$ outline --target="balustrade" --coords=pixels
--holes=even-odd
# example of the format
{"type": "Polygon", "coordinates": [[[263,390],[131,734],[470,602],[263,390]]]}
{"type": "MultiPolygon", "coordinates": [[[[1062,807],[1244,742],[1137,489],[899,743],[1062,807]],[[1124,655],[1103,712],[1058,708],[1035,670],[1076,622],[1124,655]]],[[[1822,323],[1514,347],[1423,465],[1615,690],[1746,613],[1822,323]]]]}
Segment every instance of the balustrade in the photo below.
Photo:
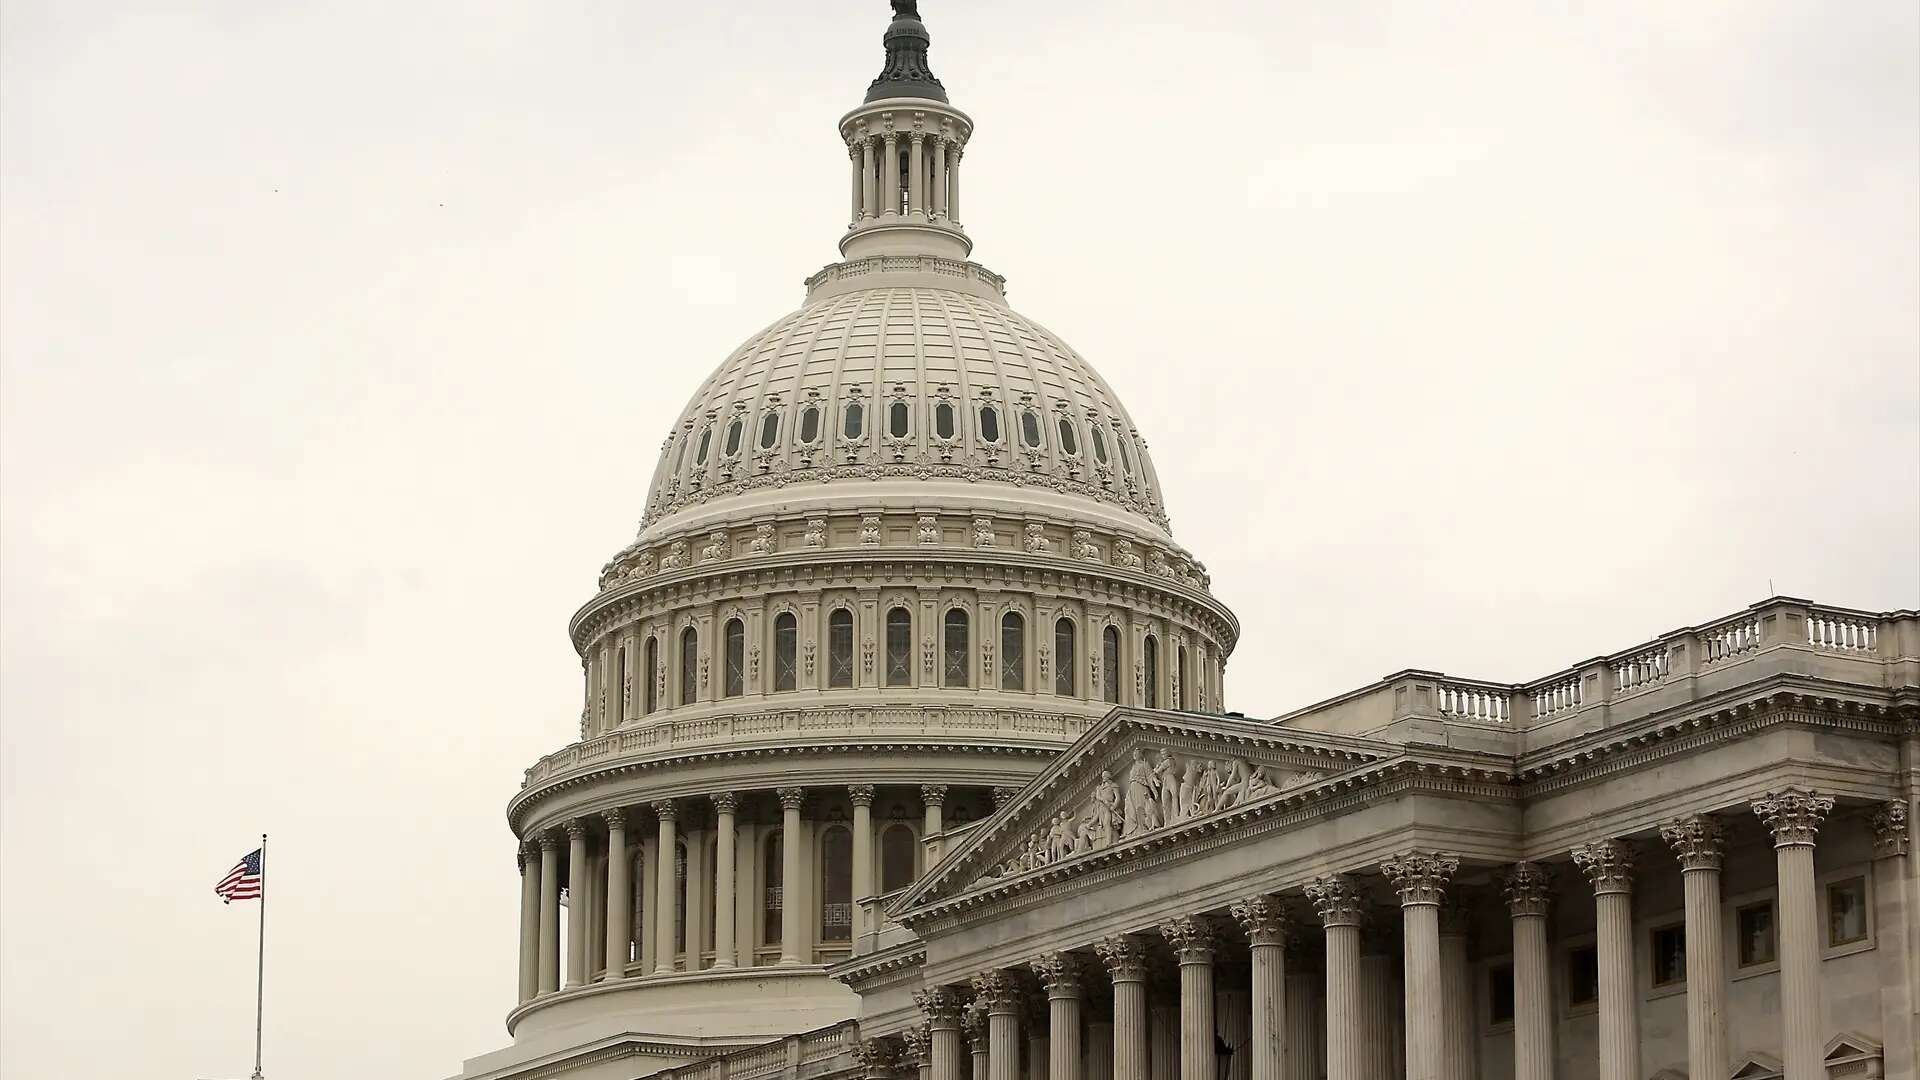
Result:
{"type": "Polygon", "coordinates": [[[1760,622],[1757,617],[1747,616],[1702,632],[1700,639],[1704,663],[1711,665],[1757,649],[1761,643],[1760,622]]]}
{"type": "Polygon", "coordinates": [[[1878,647],[1878,624],[1865,618],[1814,611],[1809,613],[1807,621],[1807,643],[1818,649],[1846,652],[1869,653],[1876,652],[1878,647]]]}
{"type": "Polygon", "coordinates": [[[1671,653],[1665,645],[1647,649],[1615,661],[1612,666],[1616,691],[1621,693],[1636,691],[1657,685],[1665,681],[1671,671],[1671,653]]]}
{"type": "Polygon", "coordinates": [[[1506,723],[1511,721],[1511,692],[1506,690],[1446,683],[1436,684],[1436,703],[1440,712],[1445,716],[1485,722],[1506,723]]]}

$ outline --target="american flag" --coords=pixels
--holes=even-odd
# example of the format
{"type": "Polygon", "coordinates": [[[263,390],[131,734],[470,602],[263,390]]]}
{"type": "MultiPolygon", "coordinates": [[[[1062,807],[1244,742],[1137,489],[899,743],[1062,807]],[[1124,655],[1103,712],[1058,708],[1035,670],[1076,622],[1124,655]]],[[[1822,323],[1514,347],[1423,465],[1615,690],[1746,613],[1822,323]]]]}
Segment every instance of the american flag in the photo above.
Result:
{"type": "Polygon", "coordinates": [[[234,866],[215,887],[214,891],[226,903],[236,900],[260,899],[263,890],[262,860],[264,851],[257,849],[247,855],[234,866]]]}

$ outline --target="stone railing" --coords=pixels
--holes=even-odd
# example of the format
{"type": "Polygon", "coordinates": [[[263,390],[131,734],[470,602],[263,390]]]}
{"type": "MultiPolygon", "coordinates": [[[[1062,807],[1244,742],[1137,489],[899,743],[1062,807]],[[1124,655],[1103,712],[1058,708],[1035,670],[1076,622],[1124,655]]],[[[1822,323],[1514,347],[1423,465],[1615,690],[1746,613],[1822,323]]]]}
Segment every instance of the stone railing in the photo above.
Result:
{"type": "Polygon", "coordinates": [[[826,287],[845,281],[859,280],[875,274],[927,274],[980,282],[996,294],[1005,295],[1005,278],[974,262],[923,254],[881,254],[867,256],[829,265],[805,280],[808,298],[826,287]]]}
{"type": "MultiPolygon", "coordinates": [[[[1553,738],[1619,722],[1782,671],[1818,675],[1837,664],[1911,664],[1920,678],[1920,612],[1908,610],[1878,613],[1827,607],[1792,598],[1777,598],[1699,626],[1678,629],[1651,641],[1525,682],[1509,684],[1453,678],[1437,672],[1410,670],[1390,675],[1379,682],[1278,718],[1279,723],[1354,734],[1384,735],[1403,723],[1438,722],[1453,731],[1446,740],[1493,749],[1501,732],[1535,732],[1553,738]]],[[[1872,675],[1861,680],[1878,685],[1886,680],[1872,675]]]]}
{"type": "Polygon", "coordinates": [[[844,1074],[853,1068],[850,1051],[859,1039],[857,1022],[848,1020],[830,1026],[644,1075],[641,1080],[812,1080],[844,1074]]]}

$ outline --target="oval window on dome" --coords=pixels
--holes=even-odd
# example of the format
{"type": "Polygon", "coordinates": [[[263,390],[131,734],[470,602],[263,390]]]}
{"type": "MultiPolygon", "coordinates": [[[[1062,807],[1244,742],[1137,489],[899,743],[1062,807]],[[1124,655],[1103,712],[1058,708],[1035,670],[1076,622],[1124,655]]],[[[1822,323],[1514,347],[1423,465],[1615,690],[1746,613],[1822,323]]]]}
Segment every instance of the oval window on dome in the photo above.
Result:
{"type": "Polygon", "coordinates": [[[704,466],[708,459],[712,432],[711,427],[702,428],[698,442],[698,446],[695,458],[696,467],[704,466]]]}
{"type": "Polygon", "coordinates": [[[1128,440],[1124,433],[1116,435],[1116,446],[1120,460],[1127,474],[1131,475],[1133,470],[1131,459],[1127,449],[1128,440]]]}
{"type": "Polygon", "coordinates": [[[909,432],[909,406],[904,402],[896,401],[889,407],[889,434],[895,438],[905,438],[909,432]]]}
{"type": "Polygon", "coordinates": [[[777,412],[770,411],[762,418],[759,441],[759,448],[764,449],[771,449],[777,441],[779,425],[779,416],[777,412]]]}
{"type": "Polygon", "coordinates": [[[809,406],[802,411],[800,421],[799,441],[803,444],[813,444],[818,440],[820,424],[820,409],[815,406],[809,406]]]}
{"type": "Polygon", "coordinates": [[[1001,440],[999,419],[997,409],[991,405],[982,405],[979,411],[979,427],[981,439],[985,442],[998,444],[1001,440]]]}
{"type": "Polygon", "coordinates": [[[743,435],[743,421],[737,417],[729,424],[726,432],[723,452],[725,456],[732,457],[739,454],[743,435]]]}
{"type": "Polygon", "coordinates": [[[1097,423],[1090,425],[1089,432],[1094,455],[1099,464],[1105,465],[1109,462],[1104,435],[1097,423]]]}
{"type": "Polygon", "coordinates": [[[1058,418],[1058,425],[1061,451],[1069,455],[1078,455],[1077,439],[1073,423],[1069,417],[1063,415],[1058,418]]]}
{"type": "Polygon", "coordinates": [[[843,434],[845,439],[852,440],[860,438],[864,428],[864,413],[863,406],[856,401],[847,405],[844,413],[843,428],[843,434]]]}
{"type": "Polygon", "coordinates": [[[1031,410],[1027,410],[1022,413],[1020,422],[1022,439],[1026,446],[1036,448],[1041,445],[1042,433],[1040,421],[1037,413],[1031,410]]]}
{"type": "Polygon", "coordinates": [[[934,412],[936,435],[942,439],[953,439],[955,434],[955,411],[953,405],[944,402],[937,405],[934,412]]]}

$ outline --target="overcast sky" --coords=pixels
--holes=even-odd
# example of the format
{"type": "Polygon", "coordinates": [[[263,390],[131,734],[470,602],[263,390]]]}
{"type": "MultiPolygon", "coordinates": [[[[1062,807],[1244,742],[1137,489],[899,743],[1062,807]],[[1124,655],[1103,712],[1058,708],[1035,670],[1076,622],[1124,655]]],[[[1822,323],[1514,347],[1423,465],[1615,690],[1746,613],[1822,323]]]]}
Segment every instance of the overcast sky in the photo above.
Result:
{"type": "MultiPolygon", "coordinates": [[[[504,807],[526,765],[574,737],[581,675],[564,629],[605,559],[632,537],[662,435],[700,379],[744,337],[797,305],[845,223],[846,158],[833,126],[879,68],[884,2],[127,4],[8,0],[0,12],[0,688],[5,773],[0,818],[0,1069],[9,1079],[245,1076],[251,1061],[255,910],[218,904],[210,886],[266,830],[273,834],[266,1071],[275,1080],[437,1079],[502,1043],[515,977],[517,881],[504,807]]],[[[1176,528],[1245,626],[1228,674],[1229,707],[1270,716],[1409,666],[1520,680],[1784,593],[1883,610],[1920,601],[1920,26],[1913,2],[1351,4],[926,0],[934,69],[979,127],[967,157],[966,223],[1018,308],[1069,340],[1108,378],[1152,444],[1176,528]]]]}

